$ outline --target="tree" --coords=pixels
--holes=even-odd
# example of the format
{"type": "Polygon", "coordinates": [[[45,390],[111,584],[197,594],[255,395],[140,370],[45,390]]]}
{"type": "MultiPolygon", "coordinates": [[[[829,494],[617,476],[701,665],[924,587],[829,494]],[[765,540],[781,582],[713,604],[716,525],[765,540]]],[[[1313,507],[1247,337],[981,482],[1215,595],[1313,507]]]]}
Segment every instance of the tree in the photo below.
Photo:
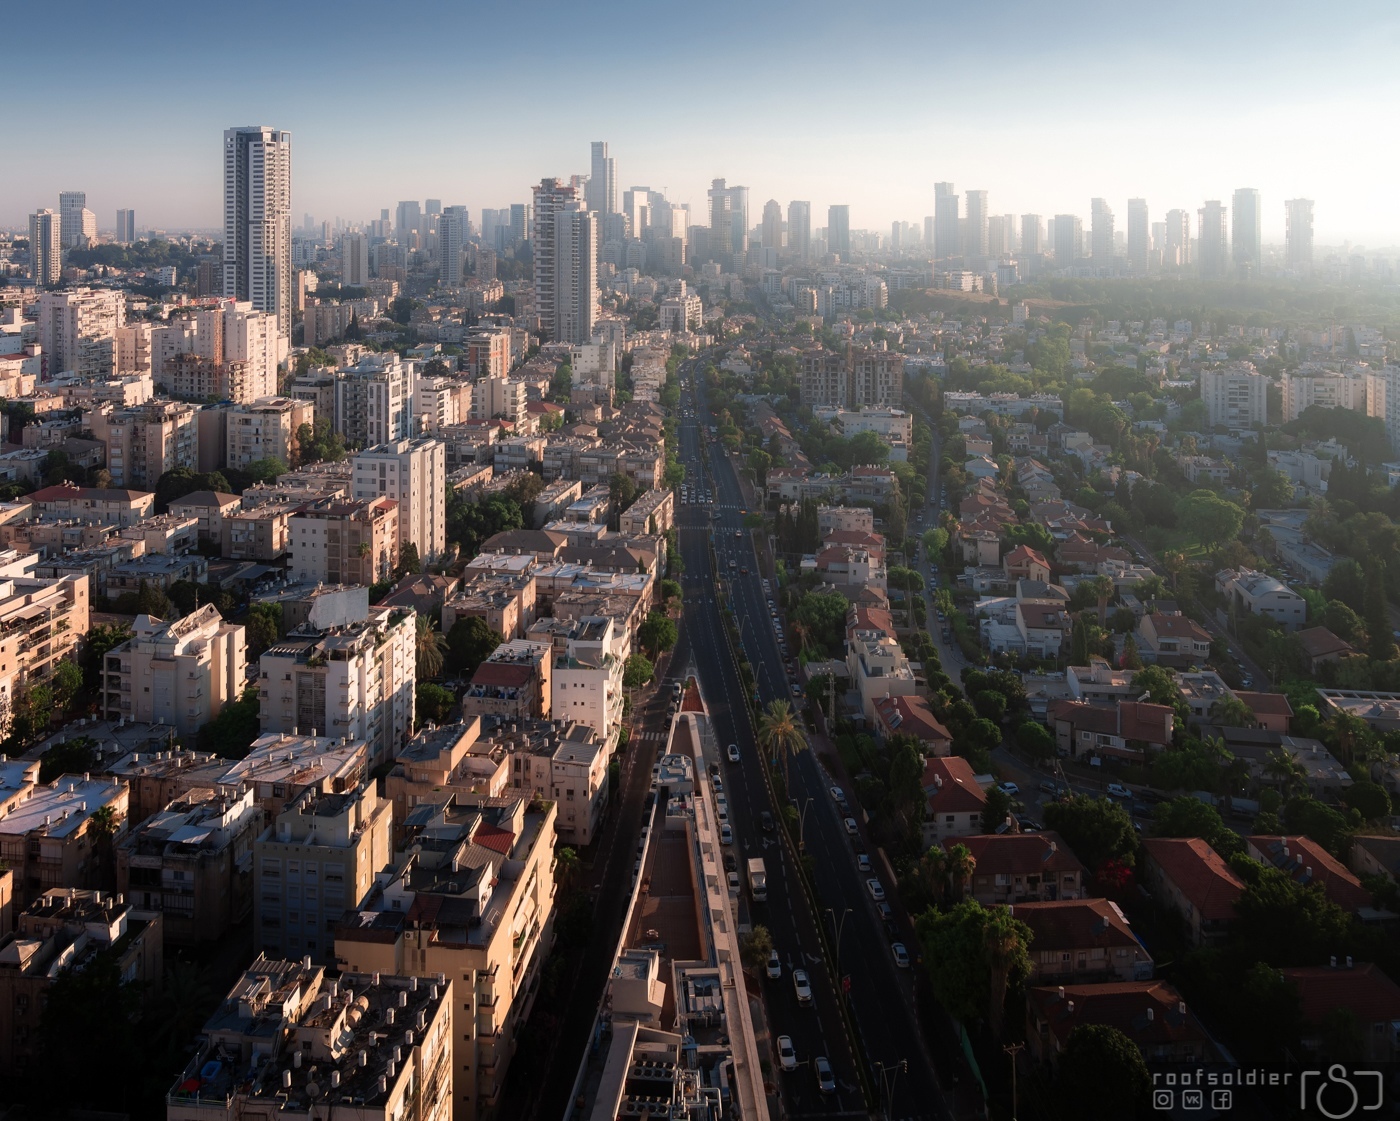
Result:
{"type": "Polygon", "coordinates": [[[915,929],[936,998],[951,1015],[962,1021],[991,1021],[994,992],[1002,994],[1029,975],[1030,961],[1027,949],[1032,938],[1029,928],[1004,908],[987,909],[974,900],[966,900],[944,913],[929,909],[915,921],[915,929]]]}
{"type": "Polygon", "coordinates": [[[1388,603],[1385,584],[1385,565],[1377,559],[1366,565],[1364,602],[1366,627],[1369,639],[1368,652],[1371,658],[1380,662],[1388,662],[1396,657],[1396,645],[1389,622],[1388,603]]]}
{"type": "Polygon", "coordinates": [[[96,876],[99,888],[114,889],[116,884],[116,872],[114,858],[114,840],[121,827],[121,820],[110,804],[98,807],[89,818],[89,832],[92,842],[92,851],[96,866],[96,876]]]}
{"type": "Polygon", "coordinates": [[[421,573],[422,567],[416,544],[410,541],[403,541],[400,546],[398,563],[393,574],[396,580],[401,579],[406,575],[421,573]]]}
{"type": "Polygon", "coordinates": [[[96,689],[100,681],[100,675],[106,656],[111,650],[125,642],[132,637],[131,629],[123,624],[98,624],[89,630],[82,648],[80,660],[84,674],[85,683],[89,689],[96,689]]]}
{"type": "Polygon", "coordinates": [[[1058,1094],[1069,1116],[1084,1116],[1086,1103],[1092,1103],[1092,1116],[1109,1121],[1119,1121],[1147,1115],[1147,1100],[1152,1081],[1141,1051],[1121,1030],[1110,1025],[1086,1023],[1078,1026],[1070,1034],[1058,1066],[1058,1094]]]}
{"type": "Polygon", "coordinates": [[[504,642],[503,636],[491,628],[484,618],[478,616],[458,617],[447,635],[448,661],[453,673],[469,678],[487,657],[504,642]]]}
{"type": "Polygon", "coordinates": [[[1212,722],[1223,727],[1238,728],[1251,728],[1256,726],[1258,722],[1254,712],[1242,701],[1232,695],[1226,695],[1214,702],[1211,707],[1209,715],[1212,722]]]}
{"type": "Polygon", "coordinates": [[[98,759],[94,741],[84,735],[52,745],[40,757],[39,783],[46,784],[65,774],[81,774],[94,770],[98,759]]]}
{"type": "Polygon", "coordinates": [[[986,792],[986,799],[981,818],[981,826],[984,833],[994,833],[1003,824],[1010,813],[1012,801],[1011,797],[999,788],[994,786],[986,792]]]}
{"type": "Polygon", "coordinates": [[[748,454],[747,463],[749,469],[753,471],[757,485],[761,490],[766,488],[767,473],[773,462],[772,456],[767,452],[761,449],[755,449],[748,454]]]}
{"type": "Polygon", "coordinates": [[[1182,524],[1190,529],[1199,543],[1209,549],[1215,549],[1237,537],[1242,526],[1245,512],[1241,507],[1212,491],[1201,489],[1189,494],[1178,503],[1177,515],[1182,524]]]}
{"type": "Polygon", "coordinates": [[[415,647],[417,678],[421,681],[436,677],[441,673],[446,655],[449,648],[446,636],[436,629],[435,621],[428,615],[417,615],[415,647]]]}
{"type": "Polygon", "coordinates": [[[1357,811],[1365,821],[1376,821],[1390,816],[1392,809],[1392,801],[1388,792],[1378,784],[1369,780],[1355,782],[1349,787],[1343,789],[1341,797],[1348,808],[1357,811]]]}
{"type": "Polygon", "coordinates": [[[638,639],[644,649],[654,659],[661,653],[674,647],[678,634],[676,623],[662,612],[652,611],[638,629],[638,639]]]}
{"type": "Polygon", "coordinates": [[[1213,844],[1217,836],[1226,828],[1217,810],[1213,807],[1191,796],[1182,796],[1158,805],[1154,815],[1153,834],[1160,837],[1186,838],[1199,837],[1213,844]]]}
{"type": "Polygon", "coordinates": [[[1251,494],[1250,505],[1253,510],[1270,509],[1284,507],[1293,501],[1295,491],[1294,484],[1278,470],[1267,468],[1257,473],[1251,494]]]}
{"type": "Polygon", "coordinates": [[[83,672],[74,661],[63,659],[57,665],[48,682],[56,708],[60,712],[66,711],[76,697],[84,682],[83,672]]]}
{"type": "Polygon", "coordinates": [[[456,703],[455,693],[432,682],[418,682],[415,691],[415,724],[420,727],[429,720],[440,725],[446,721],[456,703]]]}
{"type": "Polygon", "coordinates": [[[974,707],[979,715],[999,725],[1005,713],[1007,708],[1007,698],[997,690],[991,689],[986,689],[977,693],[973,699],[974,707]]]}
{"type": "Polygon", "coordinates": [[[249,748],[260,733],[258,688],[250,685],[244,692],[240,700],[226,704],[215,719],[201,726],[197,734],[196,747],[201,751],[211,752],[223,758],[240,759],[247,755],[249,748]]]}
{"type": "Polygon", "coordinates": [[[277,457],[267,457],[251,462],[245,469],[246,473],[250,476],[255,483],[270,483],[288,471],[287,464],[281,459],[277,457]]]}
{"type": "Polygon", "coordinates": [[[807,743],[789,703],[783,699],[775,699],[769,703],[760,717],[757,732],[758,743],[767,750],[774,764],[781,756],[786,786],[788,777],[789,758],[806,749],[807,743]]]}
{"type": "Polygon", "coordinates": [[[277,604],[257,602],[250,605],[245,627],[245,637],[248,656],[252,658],[258,657],[281,639],[282,610],[277,604]]]}
{"type": "Polygon", "coordinates": [[[1144,668],[1137,643],[1134,634],[1128,633],[1124,641],[1122,660],[1122,668],[1135,671],[1139,671],[1144,668]]]}
{"type": "Polygon", "coordinates": [[[613,516],[620,514],[630,507],[637,497],[638,489],[636,482],[628,475],[621,473],[614,473],[609,480],[610,509],[613,516]]]}
{"type": "Polygon", "coordinates": [[[1314,881],[1305,886],[1295,881],[1287,872],[1236,857],[1230,865],[1247,885],[1235,903],[1237,918],[1231,941],[1248,948],[1251,956],[1276,968],[1312,965],[1346,949],[1351,943],[1351,916],[1342,908],[1328,900],[1319,882],[1314,881]]]}
{"type": "Polygon", "coordinates": [[[1076,795],[1046,805],[1043,810],[1046,827],[1059,833],[1069,847],[1087,867],[1096,868],[1112,858],[1131,865],[1136,848],[1136,837],[1131,818],[1121,805],[1107,798],[1096,798],[1086,795],[1076,795]]]}
{"type": "Polygon", "coordinates": [[[1106,575],[1099,574],[1082,581],[1078,587],[1083,587],[1087,594],[1091,595],[1097,603],[1098,620],[1100,629],[1106,629],[1106,607],[1108,602],[1116,593],[1116,587],[1112,578],[1106,575]]]}
{"type": "Polygon", "coordinates": [[[1054,736],[1044,725],[1032,720],[1026,720],[1017,728],[1016,737],[1020,746],[1030,754],[1033,759],[1041,761],[1053,758],[1056,748],[1054,736]]]}
{"type": "Polygon", "coordinates": [[[772,937],[767,927],[758,923],[746,934],[741,937],[741,958],[746,968],[756,972],[761,971],[766,965],[774,949],[772,937]]]}
{"type": "Polygon", "coordinates": [[[1283,809],[1283,821],[1287,832],[1303,834],[1320,844],[1335,856],[1345,857],[1349,839],[1348,820],[1337,810],[1310,797],[1296,795],[1285,803],[1283,809]]]}
{"type": "Polygon", "coordinates": [[[642,654],[633,654],[627,658],[624,667],[623,682],[624,688],[638,688],[646,684],[652,679],[654,672],[653,663],[642,654]]]}
{"type": "Polygon", "coordinates": [[[1366,641],[1365,625],[1359,615],[1345,603],[1339,600],[1331,600],[1326,603],[1321,620],[1322,625],[1346,642],[1363,645],[1366,641]]]}
{"type": "Polygon", "coordinates": [[[1281,748],[1273,748],[1267,754],[1262,769],[1264,774],[1277,784],[1279,790],[1285,798],[1297,790],[1306,790],[1308,781],[1306,770],[1298,760],[1281,748]]]}

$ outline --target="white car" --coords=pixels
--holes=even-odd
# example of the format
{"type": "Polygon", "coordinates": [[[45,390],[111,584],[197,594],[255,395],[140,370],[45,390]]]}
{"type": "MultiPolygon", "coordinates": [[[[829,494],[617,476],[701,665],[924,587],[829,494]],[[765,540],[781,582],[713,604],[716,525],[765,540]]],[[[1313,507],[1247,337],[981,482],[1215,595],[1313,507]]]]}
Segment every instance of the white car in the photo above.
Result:
{"type": "Polygon", "coordinates": [[[885,900],[885,892],[878,878],[870,878],[866,880],[867,888],[871,896],[877,903],[885,900]]]}
{"type": "Polygon", "coordinates": [[[871,860],[869,855],[865,853],[858,853],[857,858],[858,870],[863,873],[870,873],[873,869],[871,860]]]}
{"type": "Polygon", "coordinates": [[[858,834],[858,827],[854,818],[848,816],[843,819],[843,824],[845,829],[848,834],[854,836],[858,834]]]}
{"type": "Polygon", "coordinates": [[[833,786],[829,788],[829,792],[834,800],[840,805],[844,807],[847,803],[846,795],[840,786],[833,786]]]}
{"type": "Polygon", "coordinates": [[[785,1071],[794,1071],[797,1066],[797,1060],[791,1037],[784,1035],[777,1037],[777,1049],[781,1067],[785,1071]]]}
{"type": "Polygon", "coordinates": [[[1128,799],[1132,797],[1131,791],[1123,785],[1119,783],[1110,783],[1107,788],[1107,792],[1111,797],[1128,799]]]}
{"type": "Polygon", "coordinates": [[[770,951],[770,955],[766,965],[766,974],[769,979],[780,979],[782,972],[782,966],[778,953],[775,949],[770,951]]]}
{"type": "Polygon", "coordinates": [[[905,946],[899,942],[894,942],[891,948],[896,967],[907,970],[910,966],[910,958],[905,946]]]}
{"type": "Polygon", "coordinates": [[[1007,781],[999,784],[999,789],[1004,793],[1011,796],[1019,795],[1020,791],[1019,787],[1016,783],[1007,781]]]}
{"type": "Polygon", "coordinates": [[[812,992],[807,972],[803,969],[795,969],[792,974],[795,992],[798,1003],[802,1005],[812,1004],[812,992]]]}
{"type": "Polygon", "coordinates": [[[731,894],[736,896],[740,894],[741,888],[741,884],[737,872],[729,872],[727,875],[728,888],[731,894]]]}
{"type": "Polygon", "coordinates": [[[729,823],[723,823],[720,827],[720,837],[722,845],[727,846],[732,845],[733,841],[733,836],[732,829],[729,823]]]}
{"type": "Polygon", "coordinates": [[[828,1059],[824,1056],[817,1056],[812,1061],[813,1068],[818,1084],[819,1091],[824,1094],[835,1094],[836,1085],[832,1068],[828,1059]]]}
{"type": "Polygon", "coordinates": [[[740,753],[737,744],[730,744],[727,750],[729,762],[738,763],[740,760],[740,753]]]}

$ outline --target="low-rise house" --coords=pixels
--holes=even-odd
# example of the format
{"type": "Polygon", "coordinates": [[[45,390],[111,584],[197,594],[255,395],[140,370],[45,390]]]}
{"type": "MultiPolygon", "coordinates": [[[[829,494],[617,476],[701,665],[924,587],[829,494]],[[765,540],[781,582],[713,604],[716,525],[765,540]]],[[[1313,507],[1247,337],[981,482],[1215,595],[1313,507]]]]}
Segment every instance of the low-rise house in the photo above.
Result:
{"type": "Polygon", "coordinates": [[[1235,697],[1247,706],[1254,715],[1258,727],[1273,732],[1288,734],[1293,711],[1286,694],[1235,690],[1235,697]]]}
{"type": "Polygon", "coordinates": [[[1050,564],[1040,552],[1026,545],[1019,545],[1003,558],[1003,565],[1008,582],[1023,579],[1048,582],[1051,570],[1050,564]]]}
{"type": "Polygon", "coordinates": [[[1096,981],[1140,981],[1152,979],[1154,969],[1153,958],[1134,935],[1118,904],[1106,899],[1081,899],[1016,904],[1009,907],[1014,917],[1027,924],[1033,935],[1029,949],[1031,968],[1028,985],[1096,981]]]}
{"type": "Polygon", "coordinates": [[[1208,722],[1213,706],[1227,698],[1232,698],[1236,695],[1213,669],[1178,674],[1176,678],[1178,693],[1187,706],[1192,722],[1208,722]]]}
{"type": "Polygon", "coordinates": [[[1297,990],[1303,1027],[1302,1047],[1309,1056],[1314,1055],[1324,1048],[1327,1028],[1337,1010],[1344,1009],[1352,1015],[1358,1028],[1362,1049],[1359,1061],[1374,1063],[1395,1063],[1400,1056],[1400,987],[1373,963],[1355,963],[1348,957],[1342,965],[1334,958],[1329,966],[1285,967],[1280,971],[1287,982],[1297,990]]]}
{"type": "Polygon", "coordinates": [[[917,695],[883,697],[874,702],[875,717],[873,727],[878,738],[885,743],[895,732],[916,737],[923,753],[930,756],[946,756],[951,753],[952,737],[947,728],[937,719],[925,698],[917,695]]]}
{"type": "Polygon", "coordinates": [[[1137,699],[1141,691],[1135,690],[1132,684],[1135,671],[1114,668],[1102,657],[1092,655],[1089,666],[1069,666],[1066,670],[1066,680],[1070,694],[1075,700],[1098,704],[1113,704],[1123,700],[1137,699]]]}
{"type": "Polygon", "coordinates": [[[1043,659],[1058,659],[1071,624],[1069,614],[1059,604],[1045,604],[1029,602],[1017,602],[1015,609],[1016,629],[1020,636],[1023,653],[1043,659]]]}
{"type": "Polygon", "coordinates": [[[1221,856],[1201,838],[1147,838],[1143,843],[1145,858],[1143,868],[1144,877],[1160,903],[1175,910],[1185,922],[1194,945],[1212,944],[1222,942],[1236,916],[1235,904],[1246,887],[1221,856]]]}
{"type": "Polygon", "coordinates": [[[1026,993],[1026,1030],[1027,1052],[1033,1061],[1055,1067],[1076,1028],[1091,1024],[1108,1025],[1121,1031],[1137,1046],[1146,1060],[1154,1062],[1199,1063],[1214,1055],[1209,1035],[1173,987],[1159,980],[1031,987],[1026,993]]]}
{"type": "Polygon", "coordinates": [[[1307,616],[1307,601],[1274,576],[1248,569],[1228,570],[1218,572],[1215,582],[1216,589],[1231,603],[1250,613],[1272,619],[1289,632],[1297,631],[1305,625],[1307,616]]]}
{"type": "Polygon", "coordinates": [[[1372,835],[1358,835],[1353,837],[1349,855],[1350,868],[1357,877],[1379,875],[1393,883],[1400,882],[1400,836],[1372,835]]]}
{"type": "Polygon", "coordinates": [[[1054,830],[1038,833],[987,834],[961,837],[958,841],[969,849],[977,864],[966,893],[984,905],[1020,903],[1084,898],[1087,872],[1054,830]]]}
{"type": "Polygon", "coordinates": [[[1172,744],[1175,712],[1171,707],[1144,702],[1119,700],[1115,705],[1091,704],[1070,699],[1057,699],[1049,702],[1046,721],[1055,735],[1058,752],[1072,758],[1099,756],[1141,762],[1149,751],[1159,751],[1172,744]]]}
{"type": "Polygon", "coordinates": [[[1277,836],[1258,835],[1247,838],[1247,852],[1250,857],[1284,872],[1301,885],[1320,884],[1329,900],[1348,911],[1366,918],[1378,918],[1380,913],[1373,908],[1373,896],[1349,870],[1320,844],[1308,837],[1301,835],[1277,836]]]}
{"type": "Polygon", "coordinates": [[[1205,663],[1210,653],[1212,640],[1208,631],[1184,615],[1152,613],[1143,616],[1139,621],[1137,636],[1139,652],[1144,662],[1182,668],[1205,663]]]}
{"type": "Polygon", "coordinates": [[[1322,665],[1338,662],[1357,653],[1352,645],[1339,637],[1325,627],[1319,626],[1302,629],[1297,632],[1297,638],[1307,662],[1309,673],[1314,677],[1320,672],[1322,665]]]}
{"type": "Polygon", "coordinates": [[[975,835],[983,832],[982,819],[987,800],[987,796],[970,764],[960,756],[926,758],[921,784],[925,799],[925,805],[922,832],[924,849],[934,845],[946,846],[950,839],[975,835]]]}
{"type": "Polygon", "coordinates": [[[68,482],[40,489],[25,497],[41,517],[80,521],[122,527],[132,525],[154,514],[155,493],[138,490],[78,487],[68,482]]]}

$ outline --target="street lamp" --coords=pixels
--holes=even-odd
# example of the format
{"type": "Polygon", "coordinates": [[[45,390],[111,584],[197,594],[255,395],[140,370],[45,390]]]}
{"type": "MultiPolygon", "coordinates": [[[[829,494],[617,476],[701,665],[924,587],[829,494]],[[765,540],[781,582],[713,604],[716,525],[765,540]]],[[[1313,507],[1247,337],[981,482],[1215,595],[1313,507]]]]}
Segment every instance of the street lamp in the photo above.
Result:
{"type": "Polygon", "coordinates": [[[831,917],[836,934],[836,963],[838,967],[838,973],[840,968],[840,949],[841,937],[843,932],[845,919],[853,910],[849,907],[845,908],[839,921],[836,918],[834,910],[829,907],[825,909],[827,914],[831,917]]]}
{"type": "Polygon", "coordinates": [[[806,798],[799,812],[799,852],[805,852],[805,814],[810,807],[814,800],[812,796],[806,798]]]}
{"type": "Polygon", "coordinates": [[[907,1071],[907,1059],[886,1065],[882,1061],[876,1064],[879,1069],[884,1105],[884,1116],[888,1121],[892,1105],[892,1097],[893,1087],[899,1073],[907,1071]]]}

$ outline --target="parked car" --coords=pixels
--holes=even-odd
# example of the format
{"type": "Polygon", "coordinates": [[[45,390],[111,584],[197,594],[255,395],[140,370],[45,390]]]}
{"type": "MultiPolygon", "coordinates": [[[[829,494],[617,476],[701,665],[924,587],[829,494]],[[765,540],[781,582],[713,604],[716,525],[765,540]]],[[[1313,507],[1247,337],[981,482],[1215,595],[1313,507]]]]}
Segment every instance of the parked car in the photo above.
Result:
{"type": "Polygon", "coordinates": [[[864,853],[859,853],[857,857],[858,870],[863,873],[868,873],[873,870],[871,860],[868,854],[864,853]]]}
{"type": "Polygon", "coordinates": [[[740,753],[737,744],[729,744],[727,751],[729,762],[738,763],[740,760],[740,753]]]}
{"type": "Polygon", "coordinates": [[[766,974],[769,979],[780,979],[782,972],[782,965],[777,950],[772,949],[766,967],[766,974]]]}
{"type": "Polygon", "coordinates": [[[866,880],[867,889],[872,897],[877,903],[885,900],[886,896],[883,887],[878,878],[871,877],[866,880]]]}
{"type": "Polygon", "coordinates": [[[722,845],[732,845],[733,841],[733,834],[730,824],[726,822],[720,825],[720,837],[722,845]]]}
{"type": "Polygon", "coordinates": [[[832,797],[837,803],[843,807],[847,805],[847,800],[844,791],[838,786],[832,786],[829,790],[832,797]]]}
{"type": "Polygon", "coordinates": [[[771,832],[774,830],[774,820],[770,811],[765,810],[760,814],[761,826],[764,832],[771,832]]]}
{"type": "Polygon", "coordinates": [[[848,834],[854,836],[858,834],[858,827],[854,818],[848,816],[843,819],[843,824],[845,829],[848,834]]]}
{"type": "Polygon", "coordinates": [[[723,865],[727,872],[737,872],[737,861],[735,856],[731,853],[725,853],[723,856],[723,865]]]}
{"type": "Polygon", "coordinates": [[[1016,783],[1007,781],[999,784],[999,789],[1005,794],[1013,796],[1019,795],[1020,791],[1019,787],[1016,783]]]}
{"type": "Polygon", "coordinates": [[[1118,798],[1128,799],[1132,798],[1132,793],[1127,787],[1119,783],[1110,783],[1107,788],[1107,792],[1111,797],[1118,798]]]}
{"type": "Polygon", "coordinates": [[[813,1069],[818,1085],[819,1091],[824,1094],[835,1094],[836,1085],[832,1068],[828,1059],[824,1056],[817,1056],[812,1061],[813,1069]]]}
{"type": "Polygon", "coordinates": [[[741,888],[740,879],[736,871],[727,873],[727,882],[730,893],[736,896],[740,894],[741,888]]]}
{"type": "Polygon", "coordinates": [[[910,958],[906,948],[901,942],[894,942],[891,948],[896,967],[907,970],[910,966],[910,958]]]}
{"type": "Polygon", "coordinates": [[[794,1071],[797,1066],[797,1060],[791,1037],[784,1035],[777,1037],[777,1050],[781,1067],[785,1071],[794,1071]]]}
{"type": "Polygon", "coordinates": [[[1052,796],[1057,796],[1061,793],[1061,789],[1055,781],[1048,780],[1044,780],[1039,783],[1038,789],[1041,793],[1052,796]]]}
{"type": "Polygon", "coordinates": [[[807,972],[803,969],[795,969],[793,973],[793,980],[796,997],[799,1004],[807,1005],[812,1003],[812,993],[807,972]]]}

